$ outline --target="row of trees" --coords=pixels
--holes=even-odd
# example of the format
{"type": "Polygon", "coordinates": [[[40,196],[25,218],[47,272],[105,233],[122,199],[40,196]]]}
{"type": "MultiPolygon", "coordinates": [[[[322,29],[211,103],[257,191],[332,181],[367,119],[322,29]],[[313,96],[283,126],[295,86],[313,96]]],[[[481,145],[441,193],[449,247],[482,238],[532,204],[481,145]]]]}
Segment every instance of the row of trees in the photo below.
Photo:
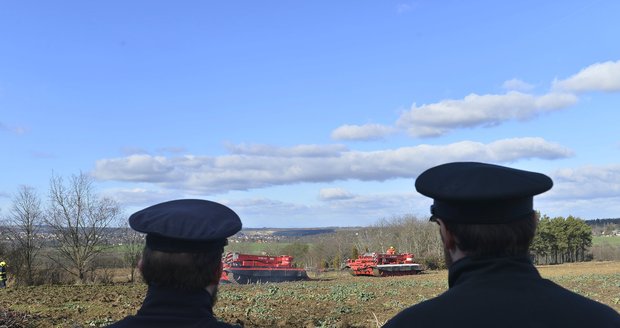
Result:
{"type": "MultiPolygon", "coordinates": [[[[92,178],[81,173],[67,179],[57,176],[51,177],[47,203],[44,203],[34,188],[22,186],[15,195],[11,206],[2,218],[6,238],[10,242],[3,246],[4,255],[10,254],[10,267],[18,283],[28,285],[37,283],[38,274],[45,269],[47,274],[57,268],[74,277],[76,282],[81,283],[87,280],[87,274],[93,271],[97,266],[95,259],[106,250],[108,239],[108,226],[118,221],[121,211],[119,204],[110,198],[101,197],[94,192],[92,178]]],[[[130,263],[136,263],[139,255],[131,254],[130,263]]],[[[128,238],[139,238],[127,231],[128,238]]]]}
{"type": "Polygon", "coordinates": [[[582,220],[573,216],[549,218],[546,214],[539,220],[536,234],[532,244],[531,250],[536,263],[543,264],[554,264],[568,262],[584,261],[590,259],[588,251],[592,244],[592,229],[582,220]]]}

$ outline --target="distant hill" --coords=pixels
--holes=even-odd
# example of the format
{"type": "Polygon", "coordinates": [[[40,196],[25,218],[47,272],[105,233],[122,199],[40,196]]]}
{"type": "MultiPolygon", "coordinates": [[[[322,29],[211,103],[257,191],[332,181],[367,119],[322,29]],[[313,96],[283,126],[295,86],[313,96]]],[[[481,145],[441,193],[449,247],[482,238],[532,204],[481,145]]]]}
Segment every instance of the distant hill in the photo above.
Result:
{"type": "Polygon", "coordinates": [[[301,237],[315,235],[330,233],[334,233],[336,229],[293,229],[289,230],[285,230],[273,232],[275,236],[290,237],[301,237]]]}
{"type": "Polygon", "coordinates": [[[267,235],[277,237],[300,237],[316,235],[333,233],[339,228],[243,228],[240,233],[246,235],[267,235]]]}

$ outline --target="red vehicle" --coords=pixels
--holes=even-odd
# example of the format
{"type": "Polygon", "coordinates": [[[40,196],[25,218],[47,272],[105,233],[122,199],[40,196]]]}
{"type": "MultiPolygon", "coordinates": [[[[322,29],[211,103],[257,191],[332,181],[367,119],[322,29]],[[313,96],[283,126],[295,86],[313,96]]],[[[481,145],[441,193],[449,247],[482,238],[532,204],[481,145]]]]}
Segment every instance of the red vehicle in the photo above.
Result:
{"type": "Polygon", "coordinates": [[[411,253],[391,254],[387,253],[373,253],[375,252],[362,254],[356,259],[347,259],[346,266],[354,276],[392,276],[417,274],[423,270],[422,266],[414,262],[414,255],[411,253]]]}
{"type": "Polygon", "coordinates": [[[293,257],[288,255],[276,256],[271,256],[242,254],[235,252],[227,252],[223,258],[223,272],[220,281],[222,283],[230,283],[243,284],[256,283],[275,282],[296,281],[309,279],[305,270],[301,268],[297,268],[293,266],[293,257]]]}

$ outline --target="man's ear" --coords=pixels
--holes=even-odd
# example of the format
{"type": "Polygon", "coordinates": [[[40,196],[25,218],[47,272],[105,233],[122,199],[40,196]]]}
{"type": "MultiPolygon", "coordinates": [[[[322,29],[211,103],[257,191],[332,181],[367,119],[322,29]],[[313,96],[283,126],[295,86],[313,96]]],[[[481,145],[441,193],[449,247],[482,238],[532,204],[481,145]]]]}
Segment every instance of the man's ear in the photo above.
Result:
{"type": "Polygon", "coordinates": [[[218,280],[211,282],[214,284],[219,284],[219,282],[223,272],[223,265],[221,260],[217,270],[217,275],[214,277],[218,280]]]}
{"type": "Polygon", "coordinates": [[[440,219],[436,219],[440,226],[440,233],[442,237],[442,241],[446,249],[451,250],[455,250],[456,248],[456,242],[455,237],[446,227],[445,223],[440,219]]]}

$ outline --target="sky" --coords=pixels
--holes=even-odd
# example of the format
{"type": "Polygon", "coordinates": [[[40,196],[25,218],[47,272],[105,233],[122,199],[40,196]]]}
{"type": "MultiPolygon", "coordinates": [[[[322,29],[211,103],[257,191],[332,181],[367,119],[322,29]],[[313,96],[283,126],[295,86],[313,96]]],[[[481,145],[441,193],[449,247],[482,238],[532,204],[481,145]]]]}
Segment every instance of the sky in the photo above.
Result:
{"type": "Polygon", "coordinates": [[[618,1],[232,1],[0,1],[0,215],[6,215],[20,186],[31,186],[46,201],[51,176],[68,177],[82,173],[92,176],[97,195],[117,199],[125,215],[162,201],[183,198],[208,199],[226,204],[239,214],[245,227],[300,227],[363,226],[405,215],[428,218],[431,200],[415,192],[414,179],[427,168],[456,160],[486,162],[548,174],[555,182],[552,190],[535,198],[535,208],[550,217],[574,215],[583,219],[620,218],[620,26],[618,1]]]}

